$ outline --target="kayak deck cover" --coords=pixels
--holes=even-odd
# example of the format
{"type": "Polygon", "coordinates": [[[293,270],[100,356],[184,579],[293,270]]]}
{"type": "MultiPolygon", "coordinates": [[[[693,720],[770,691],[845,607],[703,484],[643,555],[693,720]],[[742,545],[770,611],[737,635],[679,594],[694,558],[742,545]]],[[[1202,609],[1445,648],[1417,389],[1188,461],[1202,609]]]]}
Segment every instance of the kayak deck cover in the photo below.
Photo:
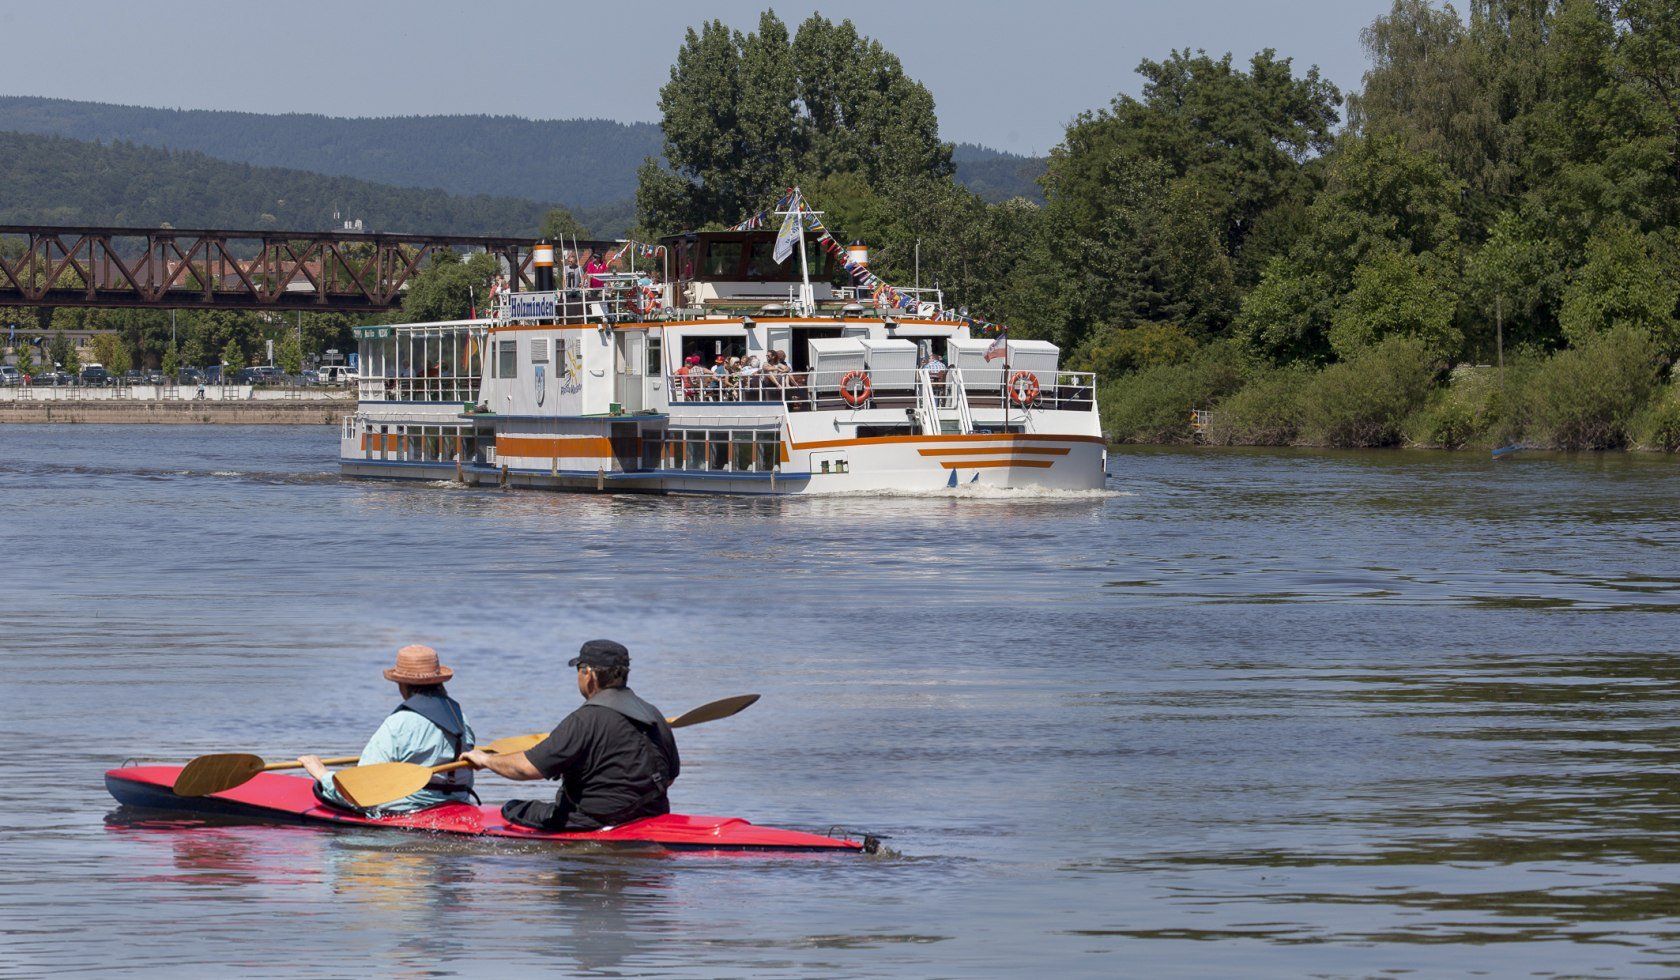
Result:
{"type": "Polygon", "coordinates": [[[237,788],[203,797],[177,797],[172,788],[181,766],[137,766],[106,771],[106,788],[119,803],[145,808],[350,826],[385,828],[540,841],[644,845],[689,850],[863,851],[864,843],[803,832],[756,826],[741,818],[670,814],[640,819],[607,830],[568,832],[552,832],[529,829],[505,821],[498,807],[453,803],[409,814],[369,817],[324,806],[313,794],[313,779],[276,773],[261,773],[237,788]]]}

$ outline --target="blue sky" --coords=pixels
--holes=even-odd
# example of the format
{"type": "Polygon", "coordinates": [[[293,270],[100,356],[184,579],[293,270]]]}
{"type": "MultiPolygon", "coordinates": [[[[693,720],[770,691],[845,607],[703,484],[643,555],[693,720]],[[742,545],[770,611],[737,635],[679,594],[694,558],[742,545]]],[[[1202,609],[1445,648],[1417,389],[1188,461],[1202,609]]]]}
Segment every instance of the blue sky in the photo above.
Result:
{"type": "MultiPolygon", "coordinates": [[[[0,4],[0,38],[6,39],[0,92],[152,106],[360,116],[496,113],[538,118],[596,117],[657,122],[657,96],[686,28],[713,17],[745,30],[755,27],[763,0],[642,0],[625,4],[388,2],[273,6],[185,0],[165,4],[80,0],[71,9],[48,4],[0,4]]],[[[935,96],[944,137],[1024,153],[1045,153],[1079,112],[1104,107],[1117,93],[1138,93],[1137,63],[1182,48],[1234,53],[1240,63],[1267,46],[1294,60],[1298,75],[1314,64],[1345,92],[1358,88],[1367,65],[1358,32],[1390,8],[1389,0],[1297,0],[1267,3],[1214,0],[1079,2],[1040,0],[945,2],[850,0],[842,4],[782,3],[774,9],[792,28],[816,10],[832,19],[851,18],[861,32],[882,41],[935,96]]]]}

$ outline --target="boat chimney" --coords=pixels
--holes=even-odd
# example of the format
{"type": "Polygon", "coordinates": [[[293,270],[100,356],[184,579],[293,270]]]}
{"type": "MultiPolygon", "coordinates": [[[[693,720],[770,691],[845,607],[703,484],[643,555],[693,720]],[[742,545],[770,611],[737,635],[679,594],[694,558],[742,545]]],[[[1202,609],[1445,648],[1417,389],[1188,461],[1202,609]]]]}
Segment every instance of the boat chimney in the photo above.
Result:
{"type": "Polygon", "coordinates": [[[552,244],[545,239],[534,246],[532,255],[535,278],[535,289],[539,292],[555,291],[554,258],[554,249],[552,244]]]}
{"type": "Polygon", "coordinates": [[[847,248],[848,258],[857,265],[867,267],[869,261],[868,248],[866,244],[861,241],[853,241],[847,248]]]}

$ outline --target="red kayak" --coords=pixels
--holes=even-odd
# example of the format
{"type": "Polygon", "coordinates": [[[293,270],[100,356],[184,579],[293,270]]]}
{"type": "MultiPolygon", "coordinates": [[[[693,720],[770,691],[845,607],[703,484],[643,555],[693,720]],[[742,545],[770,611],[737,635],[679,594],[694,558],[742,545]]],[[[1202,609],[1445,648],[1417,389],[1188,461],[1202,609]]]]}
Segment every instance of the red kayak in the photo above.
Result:
{"type": "Polygon", "coordinates": [[[106,788],[119,803],[143,808],[361,827],[372,827],[566,843],[589,842],[622,845],[653,845],[675,850],[875,852],[877,843],[867,835],[860,841],[758,826],[738,818],[670,814],[642,819],[605,830],[581,832],[544,832],[509,824],[495,807],[453,803],[410,814],[371,818],[323,806],[314,795],[310,778],[266,772],[231,790],[200,797],[177,797],[172,788],[181,766],[143,766],[109,770],[105,775],[106,788]]]}

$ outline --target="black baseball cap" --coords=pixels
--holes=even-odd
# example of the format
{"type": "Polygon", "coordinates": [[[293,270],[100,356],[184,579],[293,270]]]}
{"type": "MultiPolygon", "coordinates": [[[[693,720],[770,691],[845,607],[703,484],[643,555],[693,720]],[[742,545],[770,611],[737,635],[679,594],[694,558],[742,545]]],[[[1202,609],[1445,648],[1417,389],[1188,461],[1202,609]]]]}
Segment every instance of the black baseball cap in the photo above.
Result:
{"type": "Polygon", "coordinates": [[[603,639],[586,641],[580,649],[579,655],[568,661],[569,667],[629,667],[630,657],[626,647],[615,641],[603,639]]]}

